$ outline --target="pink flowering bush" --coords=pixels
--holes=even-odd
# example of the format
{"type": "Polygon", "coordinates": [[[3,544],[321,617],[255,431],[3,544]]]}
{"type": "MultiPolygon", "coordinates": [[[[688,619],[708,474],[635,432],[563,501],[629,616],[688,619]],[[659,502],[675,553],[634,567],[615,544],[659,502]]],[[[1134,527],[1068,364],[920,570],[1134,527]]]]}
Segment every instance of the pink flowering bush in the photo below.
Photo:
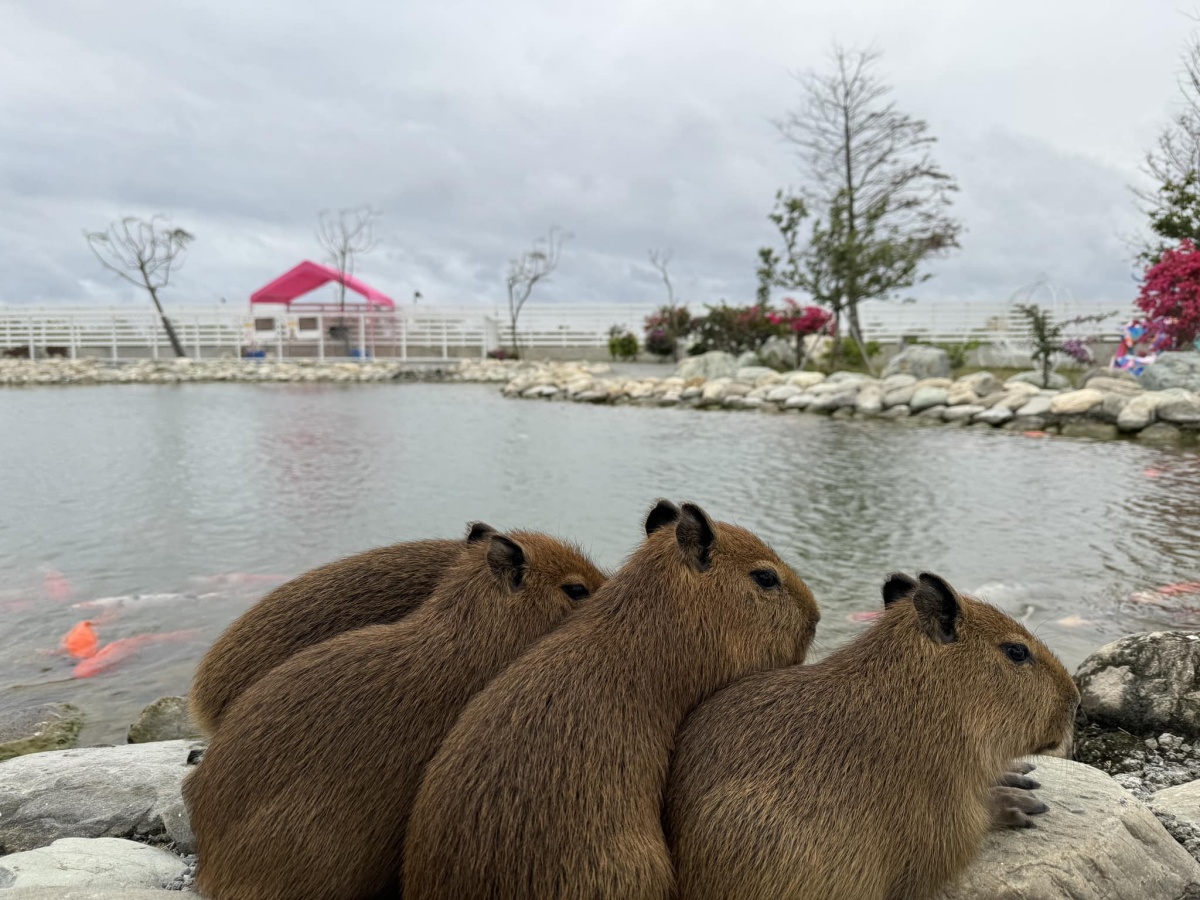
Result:
{"type": "Polygon", "coordinates": [[[831,313],[817,306],[808,306],[802,307],[791,297],[784,300],[785,307],[783,311],[774,311],[767,313],[767,319],[773,324],[780,326],[786,331],[799,336],[806,336],[820,333],[828,326],[832,319],[831,313]]]}
{"type": "Polygon", "coordinates": [[[1160,261],[1147,268],[1136,304],[1145,313],[1148,331],[1155,335],[1167,336],[1171,349],[1187,349],[1200,335],[1200,253],[1190,239],[1183,239],[1177,248],[1164,251],[1160,261]]]}

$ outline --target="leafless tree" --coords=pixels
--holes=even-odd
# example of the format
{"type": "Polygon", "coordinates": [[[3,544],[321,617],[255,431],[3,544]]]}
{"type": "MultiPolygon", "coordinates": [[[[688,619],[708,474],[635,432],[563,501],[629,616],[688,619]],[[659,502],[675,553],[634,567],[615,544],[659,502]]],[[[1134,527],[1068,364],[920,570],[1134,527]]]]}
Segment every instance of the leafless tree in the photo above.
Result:
{"type": "MultiPolygon", "coordinates": [[[[339,274],[339,310],[344,316],[346,301],[346,279],[354,274],[355,261],[358,256],[367,254],[377,246],[373,225],[381,213],[369,206],[322,211],[318,214],[317,240],[332,266],[339,274]]],[[[336,327],[345,344],[346,356],[350,355],[351,340],[348,328],[343,318],[336,327]]]]}
{"type": "Polygon", "coordinates": [[[864,300],[888,296],[930,276],[920,273],[921,263],[930,255],[956,247],[962,226],[948,215],[952,193],[958,189],[953,179],[932,159],[931,148],[936,141],[926,122],[903,113],[890,98],[892,88],[874,71],[881,55],[875,50],[853,50],[834,44],[829,71],[800,74],[801,104],[776,124],[782,136],[797,147],[807,178],[800,194],[808,211],[817,216],[811,250],[821,255],[820,266],[829,270],[839,296],[830,300],[835,311],[846,311],[851,335],[863,350],[858,305],[864,300]]]}
{"type": "Polygon", "coordinates": [[[669,249],[661,249],[653,248],[648,251],[648,258],[651,265],[663,280],[667,290],[669,307],[674,307],[674,296],[673,287],[669,277],[668,266],[673,256],[673,251],[669,249]]]}
{"type": "Polygon", "coordinates": [[[1159,135],[1153,147],[1147,151],[1143,163],[1143,170],[1154,181],[1155,187],[1149,190],[1136,189],[1137,196],[1145,203],[1153,202],[1159,185],[1169,182],[1181,182],[1191,173],[1200,172],[1200,34],[1194,31],[1189,36],[1182,60],[1182,68],[1177,84],[1182,102],[1175,116],[1159,135]]]}
{"type": "Polygon", "coordinates": [[[520,355],[517,327],[520,312],[538,283],[547,280],[558,267],[563,243],[571,238],[571,234],[563,231],[557,226],[552,226],[546,236],[534,239],[531,249],[510,261],[506,280],[513,356],[520,355]]]}
{"type": "Polygon", "coordinates": [[[170,320],[164,312],[158,293],[168,286],[173,268],[182,264],[182,254],[195,237],[183,228],[172,228],[165,216],[157,215],[147,220],[129,215],[113,223],[105,231],[83,232],[88,245],[100,263],[107,269],[133,285],[148,292],[177,357],[186,357],[185,352],[170,320]]]}

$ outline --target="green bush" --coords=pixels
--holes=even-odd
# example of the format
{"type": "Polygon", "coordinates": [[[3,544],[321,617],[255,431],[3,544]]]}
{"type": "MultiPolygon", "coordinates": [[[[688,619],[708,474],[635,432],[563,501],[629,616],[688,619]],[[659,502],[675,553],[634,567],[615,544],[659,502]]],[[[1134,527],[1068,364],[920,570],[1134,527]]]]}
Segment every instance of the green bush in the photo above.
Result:
{"type": "Polygon", "coordinates": [[[635,359],[639,351],[639,344],[636,336],[621,326],[613,326],[609,331],[608,347],[611,359],[618,359],[626,361],[635,359]]]}
{"type": "Polygon", "coordinates": [[[769,337],[785,333],[785,329],[778,323],[771,321],[768,309],[762,305],[742,307],[733,307],[722,301],[719,305],[705,307],[708,311],[706,315],[693,320],[692,332],[695,337],[695,342],[688,352],[693,355],[711,350],[723,350],[736,355],[749,350],[758,351],[769,337]]]}

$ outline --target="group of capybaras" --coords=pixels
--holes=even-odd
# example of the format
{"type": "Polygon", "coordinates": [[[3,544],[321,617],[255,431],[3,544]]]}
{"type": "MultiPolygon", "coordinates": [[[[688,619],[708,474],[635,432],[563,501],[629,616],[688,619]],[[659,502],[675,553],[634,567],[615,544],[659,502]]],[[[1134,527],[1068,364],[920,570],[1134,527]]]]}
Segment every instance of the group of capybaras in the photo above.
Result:
{"type": "Polygon", "coordinates": [[[198,846],[198,890],[217,900],[346,900],[403,896],[412,900],[783,898],[799,900],[922,900],[952,880],[973,859],[990,829],[1031,826],[1045,810],[1023,757],[1059,748],[1071,733],[1079,694],[1056,656],[1017,622],[931,573],[886,576],[881,616],[862,635],[818,663],[803,664],[820,616],[810,588],[762,540],[743,528],[714,520],[696,504],[658,501],[644,520],[645,538],[614,575],[602,572],[577,547],[545,534],[471,524],[465,538],[424,540],[379,548],[317,568],[270,592],[225,631],[199,665],[190,696],[192,715],[211,741],[183,788],[198,846]]]}

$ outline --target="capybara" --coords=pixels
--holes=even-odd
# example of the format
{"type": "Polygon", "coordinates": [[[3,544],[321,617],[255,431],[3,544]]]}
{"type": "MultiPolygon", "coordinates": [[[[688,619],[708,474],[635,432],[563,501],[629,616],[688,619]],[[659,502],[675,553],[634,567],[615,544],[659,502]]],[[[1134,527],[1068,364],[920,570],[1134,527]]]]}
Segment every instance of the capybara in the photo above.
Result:
{"type": "Polygon", "coordinates": [[[987,603],[960,595],[940,577],[925,572],[917,580],[895,575],[884,589],[886,609],[869,631],[818,663],[756,674],[722,691],[698,708],[681,729],[667,793],[667,820],[681,900],[764,897],[798,900],[924,900],[961,871],[974,856],[994,820],[996,786],[1012,759],[1056,747],[1072,728],[1079,695],[1069,674],[1051,652],[1018,623],[987,603]]]}
{"type": "Polygon", "coordinates": [[[203,894],[221,900],[347,900],[393,894],[398,890],[405,825],[423,768],[469,698],[531,643],[556,626],[603,583],[604,577],[581,551],[543,534],[515,531],[470,544],[444,573],[434,594],[405,620],[348,632],[299,653],[262,677],[231,705],[204,758],[183,785],[200,856],[196,883],[203,894]]]}
{"type": "Polygon", "coordinates": [[[190,714],[196,725],[209,735],[216,731],[229,704],[264,674],[298,652],[349,630],[400,621],[430,596],[447,568],[455,562],[468,543],[481,541],[496,530],[483,523],[471,523],[465,540],[437,539],[408,542],[377,548],[320,566],[275,588],[226,628],[199,663],[189,694],[190,714]]]}
{"type": "Polygon", "coordinates": [[[802,660],[813,635],[819,612],[808,588],[766,544],[745,529],[712,521],[699,506],[660,501],[647,518],[647,539],[586,606],[507,669],[469,704],[428,767],[411,818],[404,867],[404,895],[411,900],[486,898],[497,900],[527,898],[639,900],[668,897],[674,879],[662,823],[662,798],[675,732],[689,710],[713,691],[745,673],[802,660]]]}

